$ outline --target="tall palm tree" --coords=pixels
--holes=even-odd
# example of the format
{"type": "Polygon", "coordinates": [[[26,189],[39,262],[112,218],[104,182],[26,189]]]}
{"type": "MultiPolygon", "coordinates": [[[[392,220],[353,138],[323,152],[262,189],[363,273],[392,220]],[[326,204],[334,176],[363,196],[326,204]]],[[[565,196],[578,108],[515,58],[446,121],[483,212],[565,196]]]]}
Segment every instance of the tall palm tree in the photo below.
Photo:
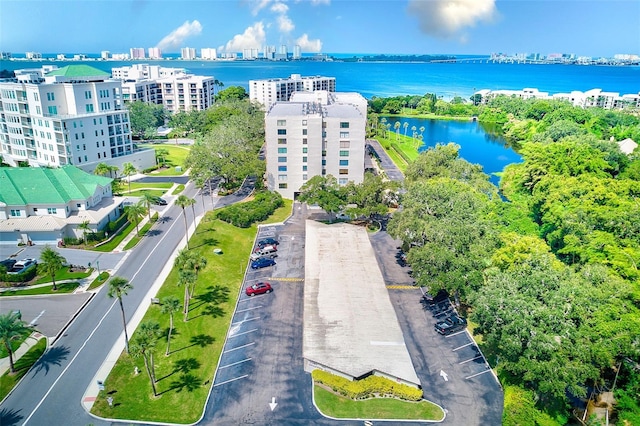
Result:
{"type": "Polygon", "coordinates": [[[156,158],[159,159],[157,158],[161,159],[161,165],[164,166],[165,164],[166,156],[170,155],[169,154],[169,152],[167,149],[163,148],[159,148],[155,150],[156,158]]]}
{"type": "Polygon", "coordinates": [[[144,204],[148,212],[149,221],[151,221],[151,206],[157,197],[148,191],[144,191],[142,194],[141,199],[140,201],[144,204]]]}
{"type": "Polygon", "coordinates": [[[133,164],[129,162],[123,164],[123,175],[127,177],[129,194],[131,191],[130,186],[131,182],[130,180],[130,176],[137,173],[137,171],[133,164]]]}
{"type": "Polygon", "coordinates": [[[3,343],[8,354],[9,359],[10,373],[13,374],[16,372],[13,358],[13,350],[11,342],[20,338],[28,332],[29,330],[28,326],[20,318],[20,314],[12,312],[0,316],[0,341],[3,343]]]}
{"type": "Polygon", "coordinates": [[[422,126],[419,128],[421,136],[423,136],[425,129],[425,128],[426,127],[422,126]]]}
{"type": "Polygon", "coordinates": [[[417,129],[415,125],[411,127],[412,133],[412,137],[415,138],[416,138],[416,133],[417,133],[416,131],[417,129]]]}
{"type": "Polygon", "coordinates": [[[394,124],[394,130],[395,130],[397,135],[396,136],[396,140],[398,140],[399,136],[399,130],[401,126],[400,122],[398,121],[397,120],[394,124]]]}
{"type": "Polygon", "coordinates": [[[193,298],[197,277],[200,271],[206,266],[207,262],[206,257],[200,255],[199,253],[190,251],[187,249],[181,249],[174,261],[174,266],[181,271],[192,271],[195,275],[194,281],[190,283],[191,285],[189,292],[189,298],[193,298]]]}
{"type": "Polygon", "coordinates": [[[165,314],[169,314],[170,318],[170,325],[168,333],[167,342],[167,346],[166,350],[165,355],[168,356],[170,352],[170,347],[171,335],[174,327],[173,316],[174,313],[179,311],[180,307],[179,299],[174,296],[167,296],[161,300],[161,312],[165,314]]]}
{"type": "Polygon", "coordinates": [[[404,122],[402,126],[403,126],[404,134],[405,138],[406,136],[406,135],[409,124],[408,122],[404,122]]]}
{"type": "Polygon", "coordinates": [[[154,361],[153,356],[153,351],[157,344],[157,339],[160,333],[160,325],[154,321],[148,321],[141,324],[131,347],[131,355],[134,357],[138,357],[142,356],[144,361],[146,371],[150,380],[154,396],[157,396],[154,361]]]}
{"type": "Polygon", "coordinates": [[[386,137],[386,131],[388,130],[387,125],[387,118],[385,117],[383,117],[380,121],[382,127],[384,132],[384,136],[386,137]]]}
{"type": "MultiPolygon", "coordinates": [[[[195,200],[192,199],[183,194],[176,199],[175,204],[181,207],[183,211],[183,215],[185,224],[185,233],[187,241],[187,249],[189,249],[189,244],[188,225],[185,208],[194,204],[195,200]]],[[[195,221],[195,215],[194,218],[195,221]]]]}
{"type": "Polygon", "coordinates": [[[91,229],[89,220],[86,220],[82,222],[77,226],[77,229],[82,230],[83,240],[85,245],[87,245],[87,234],[91,229]]]}
{"type": "Polygon", "coordinates": [[[118,299],[121,310],[124,329],[125,339],[125,345],[127,353],[129,353],[129,342],[127,332],[125,311],[123,306],[122,297],[127,295],[129,291],[133,289],[133,287],[129,281],[122,277],[114,276],[108,283],[108,297],[118,299]]]}
{"type": "Polygon", "coordinates": [[[55,278],[56,273],[63,267],[66,262],[66,259],[56,251],[50,247],[46,246],[42,251],[40,256],[42,267],[46,272],[47,274],[51,276],[53,283],[52,290],[57,291],[56,283],[55,278]]]}
{"type": "Polygon", "coordinates": [[[146,211],[144,205],[139,202],[139,203],[128,206],[126,212],[127,219],[131,222],[134,222],[136,226],[136,232],[139,237],[139,223],[141,218],[146,211]]]}
{"type": "Polygon", "coordinates": [[[185,291],[184,296],[183,309],[184,319],[185,323],[188,320],[189,304],[190,299],[189,294],[189,290],[197,278],[195,273],[191,270],[180,270],[179,273],[178,286],[184,286],[185,291]]]}

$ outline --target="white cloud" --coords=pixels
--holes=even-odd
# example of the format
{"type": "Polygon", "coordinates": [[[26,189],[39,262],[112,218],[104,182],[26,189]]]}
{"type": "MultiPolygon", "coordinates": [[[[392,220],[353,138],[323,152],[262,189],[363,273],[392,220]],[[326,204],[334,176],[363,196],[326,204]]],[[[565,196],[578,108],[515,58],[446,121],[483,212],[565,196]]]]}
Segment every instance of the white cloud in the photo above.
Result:
{"type": "Polygon", "coordinates": [[[255,4],[252,10],[252,14],[255,16],[256,15],[263,9],[267,7],[271,1],[272,0],[255,0],[255,4]]]}
{"type": "Polygon", "coordinates": [[[246,28],[244,32],[236,35],[228,42],[224,48],[225,52],[240,52],[244,49],[260,49],[265,44],[266,38],[263,22],[256,22],[253,26],[246,28]]]}
{"type": "Polygon", "coordinates": [[[288,9],[289,9],[287,5],[283,3],[279,2],[277,2],[271,7],[271,11],[278,13],[284,14],[287,13],[288,9]]]}
{"type": "Polygon", "coordinates": [[[328,5],[330,4],[330,0],[310,0],[311,4],[315,6],[315,5],[319,5],[324,4],[328,5]]]}
{"type": "Polygon", "coordinates": [[[306,33],[300,37],[296,40],[295,44],[300,46],[303,52],[310,52],[314,53],[321,52],[322,48],[322,43],[319,39],[311,40],[309,39],[306,33]]]}
{"type": "Polygon", "coordinates": [[[295,26],[291,19],[286,15],[281,15],[277,18],[279,31],[283,33],[290,33],[295,27],[295,26]]]}
{"type": "Polygon", "coordinates": [[[462,30],[467,27],[473,27],[477,22],[484,21],[488,22],[494,19],[498,13],[495,4],[495,0],[409,0],[408,10],[410,14],[418,18],[421,31],[430,35],[443,38],[450,38],[455,36],[462,30]]]}
{"type": "Polygon", "coordinates": [[[156,46],[165,52],[168,49],[182,47],[183,43],[187,38],[201,34],[202,26],[198,20],[195,20],[191,22],[187,21],[163,38],[156,46]]]}

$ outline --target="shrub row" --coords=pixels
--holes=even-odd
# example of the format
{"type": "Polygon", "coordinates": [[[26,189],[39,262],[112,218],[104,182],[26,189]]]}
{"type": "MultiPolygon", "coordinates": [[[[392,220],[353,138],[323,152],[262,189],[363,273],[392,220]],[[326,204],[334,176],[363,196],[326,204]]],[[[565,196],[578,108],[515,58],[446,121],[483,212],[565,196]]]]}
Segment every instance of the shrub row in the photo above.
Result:
{"type": "Polygon", "coordinates": [[[283,206],[284,202],[280,194],[275,192],[264,191],[256,194],[254,200],[244,203],[234,204],[218,211],[217,216],[219,219],[241,228],[249,228],[253,223],[267,219],[276,209],[283,206]]]}
{"type": "Polygon", "coordinates": [[[0,273],[0,282],[26,282],[32,280],[36,276],[37,270],[37,265],[33,265],[23,272],[18,274],[9,274],[4,272],[0,273]]]}
{"type": "Polygon", "coordinates": [[[404,160],[407,164],[412,162],[411,161],[410,158],[401,150],[397,143],[391,143],[391,146],[396,153],[404,160]]]}
{"type": "Polygon", "coordinates": [[[327,372],[322,370],[317,369],[312,372],[312,377],[314,381],[329,387],[335,392],[346,397],[353,399],[364,399],[374,397],[396,397],[404,400],[415,401],[421,400],[423,395],[422,390],[378,376],[372,375],[364,379],[353,381],[344,378],[327,372]]]}

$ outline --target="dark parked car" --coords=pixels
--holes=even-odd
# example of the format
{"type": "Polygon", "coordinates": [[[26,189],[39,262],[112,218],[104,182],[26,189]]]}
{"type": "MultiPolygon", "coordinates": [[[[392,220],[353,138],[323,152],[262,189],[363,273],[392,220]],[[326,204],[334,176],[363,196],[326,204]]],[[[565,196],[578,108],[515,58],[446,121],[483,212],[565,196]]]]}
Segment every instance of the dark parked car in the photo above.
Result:
{"type": "Polygon", "coordinates": [[[434,296],[432,296],[428,294],[425,294],[422,299],[425,304],[432,306],[438,304],[447,300],[449,296],[448,292],[445,290],[441,290],[434,296]]]}
{"type": "Polygon", "coordinates": [[[259,240],[257,243],[257,247],[260,248],[269,245],[277,246],[279,243],[276,239],[272,238],[264,238],[266,239],[259,240]]]}
{"type": "Polygon", "coordinates": [[[8,258],[1,261],[0,262],[0,266],[1,266],[5,267],[7,271],[11,270],[11,269],[14,265],[16,262],[16,260],[14,259],[8,258]]]}
{"type": "Polygon", "coordinates": [[[264,258],[264,257],[256,260],[251,263],[251,268],[253,269],[257,269],[275,265],[276,263],[273,259],[269,258],[264,258]]]}
{"type": "Polygon", "coordinates": [[[245,292],[248,296],[252,296],[262,294],[269,293],[273,291],[272,287],[271,286],[268,282],[259,282],[257,283],[252,285],[246,288],[245,292]]]}
{"type": "Polygon", "coordinates": [[[440,322],[439,322],[434,326],[437,332],[442,335],[447,335],[456,332],[465,328],[467,323],[466,319],[462,318],[457,315],[453,315],[440,322]]]}
{"type": "Polygon", "coordinates": [[[167,205],[167,201],[160,197],[157,197],[153,199],[152,203],[156,205],[164,206],[167,205]]]}

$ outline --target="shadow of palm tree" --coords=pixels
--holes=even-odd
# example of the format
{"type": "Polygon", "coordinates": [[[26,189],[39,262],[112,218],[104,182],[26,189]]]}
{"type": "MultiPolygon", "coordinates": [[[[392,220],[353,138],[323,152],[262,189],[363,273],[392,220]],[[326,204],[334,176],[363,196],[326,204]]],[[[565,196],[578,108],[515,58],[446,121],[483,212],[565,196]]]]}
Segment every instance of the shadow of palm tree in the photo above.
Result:
{"type": "Polygon", "coordinates": [[[11,426],[16,425],[23,419],[23,415],[17,414],[22,410],[11,410],[4,408],[0,411],[0,425],[5,426],[11,426]]]}
{"type": "Polygon", "coordinates": [[[178,379],[173,381],[168,389],[164,391],[159,393],[160,395],[175,390],[180,393],[183,390],[187,390],[188,392],[192,392],[202,385],[202,380],[190,373],[186,373],[181,375],[178,379]]]}
{"type": "Polygon", "coordinates": [[[191,319],[194,319],[206,315],[211,316],[214,318],[223,317],[221,316],[225,315],[225,310],[217,306],[211,305],[207,305],[204,309],[200,314],[192,317],[191,319]]]}
{"type": "Polygon", "coordinates": [[[57,346],[50,348],[44,353],[40,359],[35,365],[33,376],[44,370],[46,376],[51,366],[61,366],[62,361],[66,359],[70,351],[67,346],[57,346]]]}
{"type": "MultiPolygon", "coordinates": [[[[220,241],[214,238],[205,238],[202,243],[196,246],[193,246],[193,248],[196,248],[204,246],[211,246],[218,245],[220,241]]],[[[208,232],[210,232],[210,230],[205,231],[208,232]]]]}
{"type": "Polygon", "coordinates": [[[200,368],[201,364],[197,359],[193,358],[186,358],[179,360],[175,363],[172,371],[168,374],[156,380],[157,383],[172,376],[177,373],[181,373],[185,374],[190,372],[191,370],[195,370],[200,368]]]}
{"type": "Polygon", "coordinates": [[[200,307],[205,304],[218,304],[226,302],[229,300],[229,288],[218,285],[216,286],[209,286],[206,292],[195,296],[197,303],[190,304],[190,312],[200,307]]]}
{"type": "Polygon", "coordinates": [[[164,231],[156,229],[155,229],[151,229],[147,231],[146,235],[149,236],[155,236],[159,235],[164,231]]]}
{"type": "Polygon", "coordinates": [[[187,346],[171,351],[171,354],[173,354],[194,346],[204,347],[211,344],[215,343],[215,338],[208,335],[201,334],[194,336],[190,339],[191,344],[187,346]]]}
{"type": "Polygon", "coordinates": [[[167,215],[160,217],[157,220],[158,223],[165,223],[171,221],[173,218],[170,216],[165,216],[167,215]]]}

